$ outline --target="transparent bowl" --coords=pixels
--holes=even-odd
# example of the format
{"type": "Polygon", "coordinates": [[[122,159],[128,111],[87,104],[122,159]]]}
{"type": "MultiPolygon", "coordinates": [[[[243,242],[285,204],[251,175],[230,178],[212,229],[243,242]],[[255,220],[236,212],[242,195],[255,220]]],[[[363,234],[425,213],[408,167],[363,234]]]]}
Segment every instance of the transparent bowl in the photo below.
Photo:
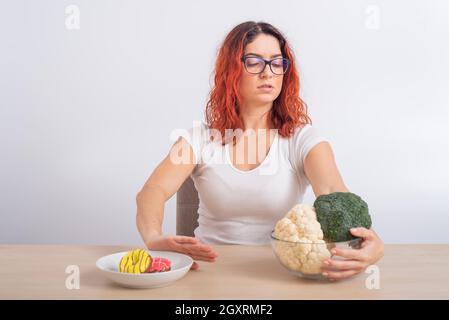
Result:
{"type": "Polygon", "coordinates": [[[323,280],[327,280],[327,277],[322,275],[322,264],[323,260],[330,258],[338,260],[345,260],[344,258],[332,255],[330,250],[336,247],[358,249],[361,247],[362,239],[358,238],[352,240],[341,242],[296,242],[281,240],[275,237],[274,232],[271,233],[271,246],[275,255],[280,263],[291,273],[295,275],[306,279],[323,280]]]}

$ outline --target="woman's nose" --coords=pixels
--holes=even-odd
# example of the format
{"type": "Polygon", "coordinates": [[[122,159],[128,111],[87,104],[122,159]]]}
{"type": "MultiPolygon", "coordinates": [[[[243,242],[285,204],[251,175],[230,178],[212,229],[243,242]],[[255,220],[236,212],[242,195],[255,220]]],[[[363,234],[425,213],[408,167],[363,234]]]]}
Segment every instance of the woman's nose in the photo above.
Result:
{"type": "Polygon", "coordinates": [[[272,71],[271,70],[269,65],[267,64],[266,63],[264,70],[259,74],[263,77],[262,78],[272,77],[273,75],[272,71]]]}

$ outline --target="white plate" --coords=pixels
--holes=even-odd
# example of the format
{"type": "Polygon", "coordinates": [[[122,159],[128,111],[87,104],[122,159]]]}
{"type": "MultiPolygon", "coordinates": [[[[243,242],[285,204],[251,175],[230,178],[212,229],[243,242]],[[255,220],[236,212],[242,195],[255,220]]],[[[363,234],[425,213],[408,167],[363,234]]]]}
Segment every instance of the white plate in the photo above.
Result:
{"type": "Polygon", "coordinates": [[[162,287],[170,284],[186,275],[193,263],[193,259],[186,255],[169,251],[155,251],[145,250],[154,258],[158,257],[170,259],[171,263],[171,270],[169,271],[152,273],[138,274],[121,273],[118,270],[120,259],[129,251],[112,254],[101,258],[97,260],[96,265],[103,273],[107,278],[120,285],[132,288],[151,288],[162,287]]]}

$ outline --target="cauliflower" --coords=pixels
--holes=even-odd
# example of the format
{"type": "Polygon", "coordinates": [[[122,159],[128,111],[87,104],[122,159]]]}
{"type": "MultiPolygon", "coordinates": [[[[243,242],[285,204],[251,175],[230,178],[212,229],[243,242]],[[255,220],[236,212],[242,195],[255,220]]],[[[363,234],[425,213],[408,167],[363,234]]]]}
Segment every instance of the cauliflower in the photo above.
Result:
{"type": "Polygon", "coordinates": [[[323,232],[317,218],[314,206],[306,204],[297,204],[280,220],[276,224],[274,232],[274,236],[280,240],[288,241],[289,242],[276,241],[273,245],[275,251],[281,263],[289,269],[294,271],[298,271],[305,274],[319,274],[321,271],[321,265],[323,260],[332,257],[323,238],[323,232]]]}

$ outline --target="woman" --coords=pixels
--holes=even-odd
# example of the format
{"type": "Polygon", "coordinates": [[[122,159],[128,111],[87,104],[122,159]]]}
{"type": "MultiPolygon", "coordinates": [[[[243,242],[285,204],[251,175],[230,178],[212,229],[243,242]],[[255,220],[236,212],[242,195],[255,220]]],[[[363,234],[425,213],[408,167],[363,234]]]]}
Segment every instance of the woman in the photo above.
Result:
{"type": "MultiPolygon", "coordinates": [[[[206,109],[207,122],[181,136],[172,147],[169,154],[156,168],[137,196],[137,227],[146,245],[152,250],[172,250],[190,255],[195,260],[214,262],[218,254],[210,244],[233,244],[259,245],[268,244],[270,233],[277,220],[281,219],[294,205],[300,202],[310,183],[316,196],[336,192],[349,192],[338,171],[330,144],[318,134],[307,114],[307,107],[299,97],[299,80],[293,55],[285,38],[277,29],[268,23],[245,22],[235,27],[227,36],[219,52],[215,69],[215,86],[212,91],[206,109]],[[180,187],[190,175],[193,179],[200,198],[198,227],[195,231],[195,237],[179,236],[163,236],[161,230],[164,212],[164,204],[180,187]],[[174,161],[180,150],[187,151],[189,161],[174,161]],[[227,134],[230,129],[235,130],[232,135],[227,134]]],[[[364,239],[361,249],[337,250],[336,255],[349,259],[345,261],[330,259],[323,262],[324,275],[333,280],[349,277],[363,271],[383,256],[383,243],[373,230],[361,228],[351,231],[354,235],[364,239]]],[[[191,269],[199,268],[195,261],[191,269]]]]}

